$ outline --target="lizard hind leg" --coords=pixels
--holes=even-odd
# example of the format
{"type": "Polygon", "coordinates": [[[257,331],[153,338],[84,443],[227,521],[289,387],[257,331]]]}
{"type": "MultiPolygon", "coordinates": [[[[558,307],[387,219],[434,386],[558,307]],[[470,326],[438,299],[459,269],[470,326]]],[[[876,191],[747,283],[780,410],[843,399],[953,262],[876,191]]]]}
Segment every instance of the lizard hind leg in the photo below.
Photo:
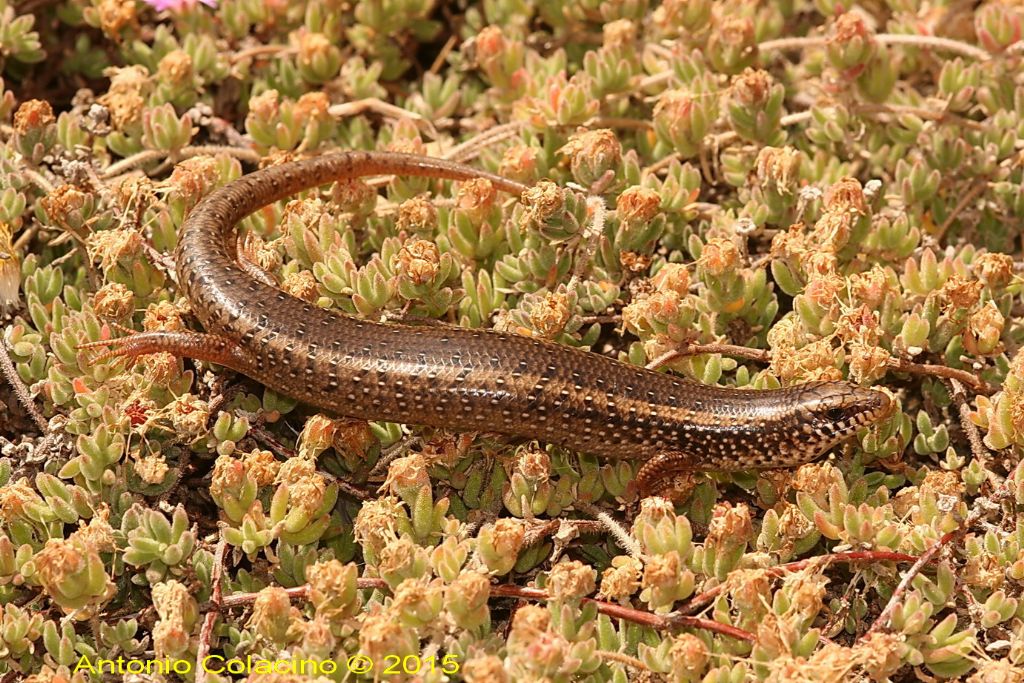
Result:
{"type": "Polygon", "coordinates": [[[659,453],[642,465],[637,473],[634,483],[641,498],[656,496],[672,497],[668,493],[673,489],[679,475],[691,473],[707,469],[706,465],[702,467],[697,459],[691,454],[679,451],[668,451],[659,453]]]}
{"type": "Polygon", "coordinates": [[[94,364],[114,358],[124,358],[132,360],[142,355],[158,353],[169,353],[178,357],[185,357],[219,364],[251,376],[256,367],[251,355],[232,340],[218,335],[187,331],[174,332],[168,331],[135,332],[123,337],[85,343],[77,346],[78,349],[106,349],[103,353],[93,359],[94,364]]]}

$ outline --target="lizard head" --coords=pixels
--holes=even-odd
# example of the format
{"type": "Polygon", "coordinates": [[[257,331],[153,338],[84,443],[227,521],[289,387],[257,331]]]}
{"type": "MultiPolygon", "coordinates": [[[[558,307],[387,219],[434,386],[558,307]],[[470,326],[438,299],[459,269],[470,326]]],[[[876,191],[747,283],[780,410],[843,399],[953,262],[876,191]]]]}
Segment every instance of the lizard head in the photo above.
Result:
{"type": "Polygon", "coordinates": [[[808,440],[817,443],[822,450],[854,435],[857,431],[887,416],[892,408],[892,402],[888,395],[879,390],[862,387],[845,382],[817,382],[802,386],[796,408],[801,417],[802,428],[807,432],[808,440]]]}

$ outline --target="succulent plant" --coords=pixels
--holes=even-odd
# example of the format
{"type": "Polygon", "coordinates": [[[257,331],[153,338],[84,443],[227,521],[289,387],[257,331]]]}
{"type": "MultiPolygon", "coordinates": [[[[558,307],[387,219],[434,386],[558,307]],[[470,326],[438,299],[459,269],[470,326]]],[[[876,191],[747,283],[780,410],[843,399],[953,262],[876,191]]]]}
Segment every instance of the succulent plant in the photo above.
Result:
{"type": "Polygon", "coordinates": [[[959,4],[671,0],[258,2],[247,0],[75,0],[15,4],[0,0],[0,670],[0,680],[99,681],[80,661],[169,659],[195,666],[202,652],[237,661],[279,661],[283,652],[317,665],[309,680],[625,681],[657,676],[674,681],[909,679],[1018,680],[1024,663],[1024,523],[1024,370],[1020,233],[1024,206],[1023,10],[1004,0],[959,4]],[[345,179],[274,202],[242,221],[238,256],[246,272],[311,305],[372,321],[494,329],[581,348],[709,384],[755,390],[841,379],[887,392],[893,410],[824,459],[789,471],[682,473],[660,498],[637,499],[634,459],[608,460],[547,444],[320,413],[215,364],[158,354],[116,359],[91,346],[140,330],[175,334],[201,329],[174,260],[181,225],[203,196],[255,169],[338,149],[387,150],[463,160],[530,186],[510,199],[483,178],[457,182],[395,177],[345,179]],[[364,660],[374,667],[359,678],[343,668],[364,660]]]}

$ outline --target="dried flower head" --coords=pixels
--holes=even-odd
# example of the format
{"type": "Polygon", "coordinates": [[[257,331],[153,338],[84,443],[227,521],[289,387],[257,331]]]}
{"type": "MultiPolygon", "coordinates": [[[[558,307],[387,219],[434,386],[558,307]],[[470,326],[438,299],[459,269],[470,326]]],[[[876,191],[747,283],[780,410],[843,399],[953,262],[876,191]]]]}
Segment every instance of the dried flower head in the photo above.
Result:
{"type": "MultiPolygon", "coordinates": [[[[179,332],[187,329],[183,318],[188,312],[187,304],[182,300],[177,301],[162,301],[152,304],[146,309],[143,320],[143,330],[148,331],[160,331],[179,332]]],[[[107,256],[112,258],[122,254],[132,254],[138,247],[135,241],[138,236],[137,232],[132,231],[113,244],[119,247],[107,256]]]]}
{"type": "Polygon", "coordinates": [[[511,683],[511,678],[506,670],[502,659],[494,655],[483,655],[468,658],[462,667],[461,673],[467,683],[511,683]]]}
{"type": "Polygon", "coordinates": [[[606,49],[625,48],[633,46],[637,39],[638,35],[637,25],[632,21],[628,19],[620,19],[603,24],[603,44],[606,49]]]}
{"type": "Polygon", "coordinates": [[[900,634],[877,631],[866,635],[855,644],[852,654],[852,659],[860,664],[872,680],[884,680],[896,672],[902,665],[902,652],[904,648],[904,636],[900,634]]]}
{"type": "Polygon", "coordinates": [[[136,474],[147,484],[155,485],[163,483],[170,469],[164,457],[159,454],[151,454],[137,460],[134,466],[136,474]]]}
{"type": "Polygon", "coordinates": [[[876,264],[870,270],[852,275],[849,279],[849,289],[854,298],[871,308],[876,309],[890,296],[897,291],[897,286],[894,281],[892,271],[876,264]]]}
{"type": "Polygon", "coordinates": [[[192,59],[188,53],[183,50],[172,50],[165,55],[158,64],[157,75],[161,82],[172,86],[181,87],[191,84],[194,75],[192,59]]]}
{"type": "Polygon", "coordinates": [[[723,547],[731,547],[737,544],[743,544],[753,538],[753,529],[750,509],[746,504],[731,505],[726,501],[715,506],[709,526],[706,543],[713,546],[723,547]]]}
{"type": "Polygon", "coordinates": [[[535,148],[524,145],[516,145],[507,148],[503,154],[499,167],[499,174],[518,181],[526,183],[535,179],[538,172],[538,153],[535,148]]]}
{"type": "MultiPolygon", "coordinates": [[[[781,194],[791,194],[795,192],[797,187],[802,157],[801,153],[796,149],[789,147],[778,148],[774,147],[764,147],[759,151],[755,164],[755,171],[760,185],[764,188],[770,188],[781,194]]],[[[777,238],[790,233],[778,233],[777,238]]]]}
{"type": "Polygon", "coordinates": [[[524,219],[535,224],[542,225],[550,219],[559,216],[565,208],[565,191],[552,181],[543,180],[523,192],[522,199],[527,208],[524,219]]]}
{"type": "Polygon", "coordinates": [[[298,55],[300,63],[306,66],[310,66],[314,64],[316,60],[324,57],[329,54],[332,44],[329,38],[322,33],[316,32],[305,32],[299,37],[298,48],[298,55]]]}
{"type": "Polygon", "coordinates": [[[660,212],[661,198],[657,191],[643,186],[631,186],[622,192],[619,196],[616,203],[616,213],[624,223],[648,223],[660,212]]]}
{"type": "Polygon", "coordinates": [[[423,455],[417,453],[404,457],[395,459],[389,466],[387,478],[385,484],[393,495],[402,497],[409,492],[418,492],[423,486],[430,486],[429,463],[423,455]]]}
{"type": "Polygon", "coordinates": [[[1000,352],[1003,348],[1000,341],[1006,324],[1006,319],[993,301],[989,301],[969,316],[963,335],[964,348],[970,353],[976,355],[988,355],[1000,352]]]}
{"type": "Polygon", "coordinates": [[[829,186],[824,195],[823,204],[826,211],[846,211],[858,215],[865,215],[868,211],[866,198],[860,181],[852,177],[844,177],[829,186]]]}
{"type": "Polygon", "coordinates": [[[298,609],[292,606],[287,592],[281,586],[269,586],[259,591],[253,604],[252,611],[248,624],[258,634],[272,642],[282,643],[286,641],[290,630],[299,625],[300,615],[298,609]]]}
{"type": "Polygon", "coordinates": [[[834,253],[842,249],[849,241],[856,218],[855,214],[846,208],[827,209],[816,222],[810,236],[812,243],[820,245],[824,249],[834,253]]]}
{"type": "Polygon", "coordinates": [[[548,581],[546,585],[552,597],[557,600],[568,601],[577,600],[592,593],[596,587],[596,570],[576,560],[571,561],[562,561],[552,567],[548,574],[548,581]]]}
{"type": "Polygon", "coordinates": [[[864,384],[880,380],[887,372],[892,355],[884,348],[871,344],[856,341],[849,344],[848,362],[850,369],[850,376],[853,381],[864,384]]]}
{"type": "Polygon", "coordinates": [[[104,70],[104,75],[110,79],[110,85],[106,93],[97,99],[110,113],[111,122],[116,130],[124,130],[141,121],[145,98],[152,86],[148,71],[140,64],[126,67],[110,67],[104,70]]]}
{"type": "Polygon", "coordinates": [[[670,653],[674,671],[692,676],[697,676],[702,673],[709,660],[710,655],[707,645],[699,638],[691,634],[683,634],[673,637],[670,653]]]}
{"type": "Polygon", "coordinates": [[[220,170],[217,160],[210,156],[197,156],[182,161],[177,164],[166,182],[167,186],[190,207],[215,186],[220,179],[220,170]]]}
{"type": "Polygon", "coordinates": [[[866,344],[877,344],[881,338],[882,332],[878,316],[875,311],[866,304],[843,311],[836,325],[836,332],[840,339],[847,342],[856,341],[866,344]]]}
{"type": "Polygon", "coordinates": [[[953,309],[964,309],[971,310],[979,303],[983,284],[978,280],[969,279],[958,274],[953,274],[942,287],[941,293],[943,300],[947,306],[953,309]]]}
{"type": "Polygon", "coordinates": [[[563,291],[547,293],[540,304],[530,309],[530,323],[538,336],[547,339],[552,339],[563,332],[572,314],[572,308],[569,304],[569,294],[563,291]]]}
{"type": "Polygon", "coordinates": [[[988,287],[993,290],[999,290],[1005,287],[1013,278],[1013,259],[1010,255],[992,252],[986,252],[977,256],[972,265],[973,271],[979,279],[988,287]]]}
{"type": "Polygon", "coordinates": [[[398,228],[420,236],[427,237],[433,235],[438,225],[438,212],[433,202],[428,197],[420,195],[409,199],[400,204],[396,224],[398,228]]]}
{"type": "Polygon", "coordinates": [[[389,543],[397,538],[397,530],[400,520],[404,515],[404,509],[399,499],[390,496],[386,496],[374,500],[368,501],[361,506],[353,525],[354,538],[365,548],[369,548],[372,552],[378,553],[389,543]]]}
{"type": "Polygon", "coordinates": [[[665,263],[651,281],[656,290],[660,292],[673,293],[681,299],[689,295],[690,281],[689,271],[686,265],[674,263],[665,263]]]}
{"type": "Polygon", "coordinates": [[[489,216],[495,205],[497,197],[497,191],[490,179],[480,178],[469,180],[461,184],[457,192],[455,201],[457,209],[463,212],[469,217],[470,221],[476,224],[481,223],[489,216]]]}
{"type": "Polygon", "coordinates": [[[185,440],[193,440],[206,433],[207,425],[210,415],[209,403],[192,394],[183,394],[175,399],[169,406],[171,422],[176,432],[185,440]]]}
{"type": "Polygon", "coordinates": [[[89,616],[89,607],[95,607],[105,602],[114,594],[115,586],[109,578],[96,548],[85,546],[73,539],[49,539],[43,549],[33,556],[37,578],[51,599],[67,613],[75,612],[80,618],[89,616]]]}
{"type": "Polygon", "coordinates": [[[343,564],[335,559],[317,562],[307,567],[305,574],[309,587],[309,599],[315,608],[318,617],[326,618],[336,625],[338,620],[354,616],[359,611],[360,601],[357,586],[358,567],[353,563],[343,564]]]}
{"type": "Polygon", "coordinates": [[[731,86],[731,96],[736,103],[742,106],[750,108],[763,107],[767,101],[775,82],[773,77],[767,72],[761,69],[747,68],[733,79],[731,86]]]}
{"type": "Polygon", "coordinates": [[[740,251],[736,244],[731,240],[723,238],[712,238],[702,248],[701,255],[697,262],[699,268],[711,277],[721,277],[736,270],[739,266],[742,258],[740,251]]]}
{"type": "Polygon", "coordinates": [[[101,317],[110,319],[119,320],[126,318],[133,314],[135,309],[135,302],[133,293],[124,284],[113,282],[104,285],[92,295],[92,309],[101,317]]]}
{"type": "MultiPolygon", "coordinates": [[[[41,203],[48,217],[58,225],[66,229],[78,229],[82,221],[81,212],[86,206],[89,199],[88,195],[73,185],[64,184],[57,187],[42,198],[41,203]]],[[[94,233],[91,237],[98,241],[104,239],[95,235],[103,235],[109,232],[129,232],[127,231],[107,231],[100,233],[94,233]]]]}
{"type": "Polygon", "coordinates": [[[128,26],[137,26],[137,8],[134,0],[100,0],[96,8],[100,27],[104,34],[116,41],[120,40],[122,30],[128,26]]]}
{"type": "Polygon", "coordinates": [[[42,499],[28,482],[26,478],[22,477],[16,481],[10,483],[0,488],[0,520],[9,523],[25,517],[28,507],[43,503],[42,499]]]}
{"type": "Polygon", "coordinates": [[[558,152],[569,157],[571,170],[576,180],[587,187],[602,179],[606,173],[615,171],[621,162],[622,154],[622,146],[614,132],[608,128],[574,133],[558,152]]]}
{"type": "Polygon", "coordinates": [[[419,239],[413,239],[406,242],[393,258],[392,267],[396,268],[399,277],[406,280],[415,285],[424,285],[431,282],[437,276],[440,263],[440,252],[437,245],[433,242],[419,239]]]}
{"type": "Polygon", "coordinates": [[[387,657],[401,657],[414,654],[419,651],[419,642],[414,630],[402,626],[390,611],[381,611],[365,614],[359,633],[359,643],[360,651],[373,660],[383,665],[387,657]]]}
{"type": "Polygon", "coordinates": [[[307,302],[315,304],[319,298],[320,294],[319,286],[313,273],[307,270],[301,270],[287,273],[281,282],[280,289],[292,296],[307,302]]]}
{"type": "Polygon", "coordinates": [[[603,572],[600,587],[600,597],[606,599],[622,602],[628,601],[633,594],[640,589],[640,579],[643,566],[639,560],[626,555],[620,555],[613,558],[610,567],[603,572]]]}
{"type": "Polygon", "coordinates": [[[15,132],[23,135],[34,131],[43,129],[56,122],[51,105],[47,101],[32,99],[21,104],[15,113],[13,122],[15,132]]]}
{"type": "MultiPolygon", "coordinates": [[[[305,123],[330,120],[331,116],[329,112],[330,101],[326,93],[319,91],[304,93],[295,103],[294,111],[299,120],[305,123]]],[[[393,151],[401,151],[398,148],[393,151]]]]}
{"type": "Polygon", "coordinates": [[[241,460],[246,470],[258,486],[267,486],[277,479],[281,464],[269,450],[254,449],[242,456],[241,460]]]}

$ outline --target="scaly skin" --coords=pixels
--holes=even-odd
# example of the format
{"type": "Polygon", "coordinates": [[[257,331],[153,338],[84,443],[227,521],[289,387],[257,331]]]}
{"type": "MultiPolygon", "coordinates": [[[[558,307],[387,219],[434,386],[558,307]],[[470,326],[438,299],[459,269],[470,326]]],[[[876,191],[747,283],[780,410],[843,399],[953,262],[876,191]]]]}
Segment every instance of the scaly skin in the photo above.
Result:
{"type": "Polygon", "coordinates": [[[645,461],[636,481],[642,493],[658,490],[679,471],[792,467],[812,460],[889,412],[887,395],[844,382],[818,382],[774,390],[745,390],[707,386],[567,346],[515,335],[442,326],[412,326],[369,322],[315,307],[256,279],[236,262],[236,223],[256,209],[305,189],[340,180],[381,174],[412,175],[460,180],[487,178],[500,190],[520,194],[527,186],[463,165],[427,157],[381,152],[344,152],[288,163],[254,172],[210,194],[194,208],[183,225],[176,256],[178,280],[208,334],[156,332],[142,333],[100,344],[115,344],[109,355],[134,356],[159,350],[215,362],[237,370],[275,390],[338,415],[436,426],[457,431],[483,431],[535,438],[603,456],[645,461]]]}

